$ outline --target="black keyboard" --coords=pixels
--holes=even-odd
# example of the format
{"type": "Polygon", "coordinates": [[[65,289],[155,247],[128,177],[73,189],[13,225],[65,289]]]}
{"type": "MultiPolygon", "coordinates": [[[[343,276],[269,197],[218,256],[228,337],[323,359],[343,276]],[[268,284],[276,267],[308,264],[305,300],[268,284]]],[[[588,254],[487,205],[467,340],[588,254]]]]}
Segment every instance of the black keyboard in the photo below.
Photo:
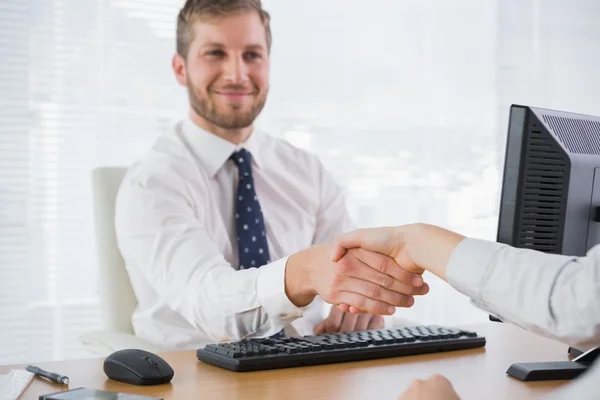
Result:
{"type": "Polygon", "coordinates": [[[197,350],[197,356],[200,361],[234,371],[241,372],[284,368],[355,361],[468,349],[484,347],[487,340],[474,332],[438,326],[416,326],[418,327],[385,329],[279,339],[253,339],[236,342],[207,345],[204,349],[197,350]]]}

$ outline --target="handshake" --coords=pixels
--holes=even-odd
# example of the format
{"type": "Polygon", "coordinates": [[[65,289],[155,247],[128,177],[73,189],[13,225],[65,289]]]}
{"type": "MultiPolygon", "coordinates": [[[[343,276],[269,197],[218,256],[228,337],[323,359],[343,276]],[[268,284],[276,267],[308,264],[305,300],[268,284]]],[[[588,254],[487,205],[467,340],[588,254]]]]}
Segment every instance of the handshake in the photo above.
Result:
{"type": "Polygon", "coordinates": [[[298,307],[307,306],[318,294],[328,303],[337,305],[341,311],[353,313],[370,313],[380,315],[392,315],[397,307],[411,307],[414,303],[414,296],[425,295],[429,290],[428,285],[423,281],[422,274],[426,269],[445,280],[445,269],[452,251],[464,237],[458,234],[434,226],[422,224],[416,224],[397,227],[362,229],[343,235],[332,244],[313,247],[290,256],[286,267],[285,286],[287,297],[298,307]]]}

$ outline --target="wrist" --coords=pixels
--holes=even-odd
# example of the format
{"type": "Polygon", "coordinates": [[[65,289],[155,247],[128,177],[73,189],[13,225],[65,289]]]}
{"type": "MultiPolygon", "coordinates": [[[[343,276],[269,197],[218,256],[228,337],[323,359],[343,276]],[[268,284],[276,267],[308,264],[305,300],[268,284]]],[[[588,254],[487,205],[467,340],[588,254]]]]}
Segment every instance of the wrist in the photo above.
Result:
{"type": "Polygon", "coordinates": [[[311,274],[309,269],[311,264],[310,257],[310,248],[290,256],[287,261],[285,271],[285,292],[289,300],[297,307],[303,307],[311,303],[317,294],[311,281],[311,274]]]}
{"type": "Polygon", "coordinates": [[[404,242],[406,246],[408,254],[415,264],[446,281],[446,268],[453,251],[465,237],[456,233],[436,226],[425,224],[416,224],[414,225],[409,225],[404,233],[404,242]]]}

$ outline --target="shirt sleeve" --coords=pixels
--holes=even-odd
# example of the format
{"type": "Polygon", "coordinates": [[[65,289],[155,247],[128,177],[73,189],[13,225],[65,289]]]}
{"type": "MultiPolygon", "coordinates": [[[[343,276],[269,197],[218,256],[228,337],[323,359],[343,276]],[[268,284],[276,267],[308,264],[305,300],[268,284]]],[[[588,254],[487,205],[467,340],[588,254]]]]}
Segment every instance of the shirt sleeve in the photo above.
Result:
{"type": "Polygon", "coordinates": [[[584,257],[576,257],[548,254],[536,251],[516,248],[497,243],[474,239],[464,239],[452,253],[446,270],[448,282],[458,290],[472,299],[475,304],[506,322],[511,322],[528,330],[573,345],[600,345],[600,246],[596,246],[584,257]]]}
{"type": "Polygon", "coordinates": [[[190,184],[181,179],[154,177],[150,179],[125,181],[120,190],[116,206],[116,228],[119,246],[128,267],[133,265],[141,269],[140,273],[167,305],[186,319],[188,323],[214,341],[235,340],[256,336],[265,336],[275,334],[287,324],[302,316],[303,310],[291,303],[286,294],[284,278],[287,257],[260,267],[237,271],[228,263],[203,225],[202,219],[191,204],[204,204],[200,201],[190,201],[190,184]]]}

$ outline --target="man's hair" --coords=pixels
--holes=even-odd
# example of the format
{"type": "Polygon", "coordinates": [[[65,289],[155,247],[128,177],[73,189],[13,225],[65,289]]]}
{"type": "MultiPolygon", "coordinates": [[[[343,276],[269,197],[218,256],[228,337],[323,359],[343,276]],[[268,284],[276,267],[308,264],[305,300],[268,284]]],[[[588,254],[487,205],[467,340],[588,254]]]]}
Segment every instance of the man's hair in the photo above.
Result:
{"type": "Polygon", "coordinates": [[[228,16],[243,12],[257,11],[265,28],[267,46],[267,50],[270,51],[271,45],[270,14],[262,8],[261,0],[187,0],[179,13],[177,21],[177,30],[176,45],[177,53],[185,59],[188,53],[190,45],[194,38],[194,33],[193,24],[205,17],[211,17],[228,16]]]}

